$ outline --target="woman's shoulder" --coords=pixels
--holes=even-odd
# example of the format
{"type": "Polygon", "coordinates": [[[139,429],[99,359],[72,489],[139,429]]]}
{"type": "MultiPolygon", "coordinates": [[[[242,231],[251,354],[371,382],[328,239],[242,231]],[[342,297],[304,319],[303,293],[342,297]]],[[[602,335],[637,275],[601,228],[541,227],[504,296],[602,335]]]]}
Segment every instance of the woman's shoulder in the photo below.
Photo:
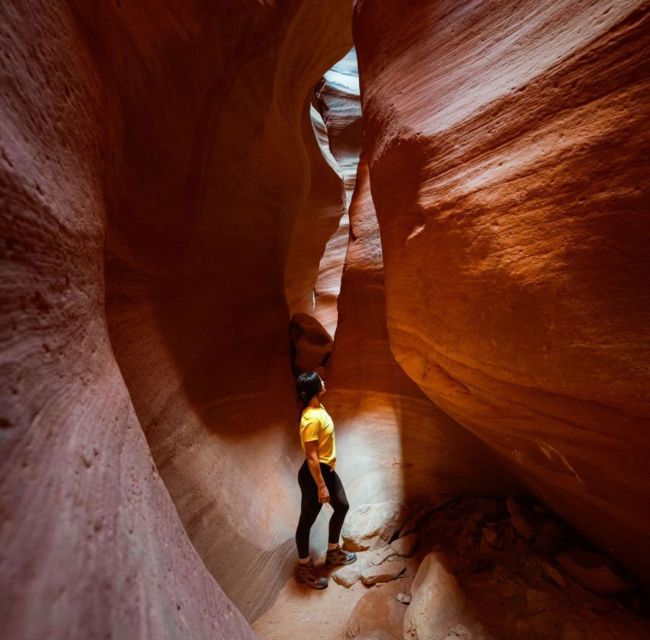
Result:
{"type": "Polygon", "coordinates": [[[301,411],[301,421],[310,420],[321,420],[328,415],[323,404],[318,407],[307,407],[301,411]]]}

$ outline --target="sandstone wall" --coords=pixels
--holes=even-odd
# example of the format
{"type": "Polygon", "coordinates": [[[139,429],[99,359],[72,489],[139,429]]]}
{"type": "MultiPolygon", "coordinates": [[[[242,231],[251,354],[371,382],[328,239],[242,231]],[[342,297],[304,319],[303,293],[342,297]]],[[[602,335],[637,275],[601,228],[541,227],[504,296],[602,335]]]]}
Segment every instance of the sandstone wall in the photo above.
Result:
{"type": "MultiPolygon", "coordinates": [[[[312,289],[324,243],[335,228],[329,220],[333,207],[342,212],[342,183],[321,156],[310,124],[309,103],[316,80],[350,47],[350,5],[343,1],[324,4],[316,1],[295,3],[226,2],[216,12],[198,3],[185,7],[190,14],[183,36],[159,41],[157,56],[144,59],[138,85],[130,86],[128,74],[116,76],[121,122],[114,134],[122,155],[111,168],[107,250],[107,312],[115,353],[158,466],[191,539],[214,577],[250,620],[268,605],[291,571],[295,548],[293,537],[299,513],[299,492],[296,479],[301,453],[296,433],[296,409],[289,355],[285,267],[297,243],[305,252],[295,270],[312,289]],[[308,239],[292,234],[304,210],[315,217],[308,239]]],[[[93,40],[109,43],[112,56],[131,40],[130,31],[116,33],[115,18],[88,13],[85,21],[95,29],[93,40]]],[[[120,62],[111,57],[105,64],[112,71],[120,62]]]]}
{"type": "Polygon", "coordinates": [[[337,424],[337,469],[344,481],[351,505],[395,499],[411,503],[435,499],[436,494],[488,493],[501,494],[516,490],[516,485],[484,444],[436,407],[398,365],[389,348],[386,324],[383,264],[379,230],[370,190],[367,161],[361,157],[350,209],[350,234],[338,303],[339,319],[332,357],[326,372],[328,392],[323,400],[337,424]]]}
{"type": "MultiPolygon", "coordinates": [[[[107,143],[117,115],[112,94],[89,51],[88,34],[78,23],[80,6],[46,2],[4,2],[0,9],[0,67],[3,80],[0,101],[0,220],[2,273],[0,327],[1,354],[0,523],[0,610],[3,637],[68,639],[139,638],[163,639],[255,637],[244,619],[207,571],[183,529],[174,506],[157,471],[109,343],[104,306],[105,177],[109,153],[118,153],[107,143]]],[[[167,15],[153,29],[159,37],[180,17],[167,15]]]]}
{"type": "MultiPolygon", "coordinates": [[[[300,498],[295,477],[300,460],[288,346],[288,313],[284,285],[284,268],[296,216],[308,198],[313,182],[306,122],[312,88],[323,72],[350,48],[350,3],[225,1],[211,7],[199,2],[92,3],[81,0],[69,3],[5,3],[2,8],[2,121],[3,255],[7,277],[3,293],[3,392],[2,541],[3,618],[15,637],[121,637],[125,633],[154,638],[250,637],[250,629],[200,560],[249,619],[267,606],[291,569],[300,498]]],[[[342,199],[341,181],[337,180],[335,197],[342,199]]]]}
{"type": "Polygon", "coordinates": [[[539,496],[594,540],[614,553],[639,575],[650,578],[650,502],[648,420],[650,293],[645,276],[649,268],[647,75],[648,25],[646,2],[454,2],[420,0],[405,12],[401,1],[358,0],[355,5],[354,34],[358,54],[372,196],[377,209],[384,253],[388,325],[392,351],[405,371],[436,404],[491,446],[539,496]]]}

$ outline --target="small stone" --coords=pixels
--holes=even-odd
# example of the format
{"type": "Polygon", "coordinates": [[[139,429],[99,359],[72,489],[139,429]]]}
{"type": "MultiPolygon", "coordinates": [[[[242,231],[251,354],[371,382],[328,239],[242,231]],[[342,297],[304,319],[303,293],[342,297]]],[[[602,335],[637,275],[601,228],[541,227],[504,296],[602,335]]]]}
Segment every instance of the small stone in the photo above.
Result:
{"type": "Polygon", "coordinates": [[[332,579],[338,584],[347,588],[349,588],[360,579],[362,571],[362,566],[358,562],[343,567],[332,574],[332,579]]]}
{"type": "Polygon", "coordinates": [[[398,640],[395,636],[385,631],[380,629],[376,629],[355,637],[355,640],[398,640]]]}
{"type": "Polygon", "coordinates": [[[575,579],[587,589],[599,595],[617,595],[634,589],[633,585],[628,582],[614,571],[608,558],[600,554],[582,549],[576,548],[564,552],[556,557],[556,561],[575,579]]]}
{"type": "Polygon", "coordinates": [[[587,640],[588,638],[582,630],[574,625],[573,623],[568,623],[564,628],[561,635],[560,640],[587,640]]]}
{"type": "Polygon", "coordinates": [[[410,594],[402,593],[404,592],[399,592],[395,597],[400,603],[408,605],[411,601],[411,597],[410,594]]]}
{"type": "Polygon", "coordinates": [[[502,535],[498,528],[497,523],[490,523],[483,528],[482,533],[483,539],[492,547],[496,549],[502,549],[504,545],[504,540],[502,535]]]}
{"type": "Polygon", "coordinates": [[[392,558],[397,557],[397,554],[391,545],[385,545],[369,551],[365,562],[366,566],[377,566],[392,558]]]}
{"type": "Polygon", "coordinates": [[[553,609],[554,601],[550,595],[543,591],[529,588],[526,592],[527,611],[531,613],[538,613],[553,609]]]}
{"type": "Polygon", "coordinates": [[[529,636],[529,627],[527,623],[523,620],[518,620],[516,626],[516,634],[517,638],[523,640],[527,640],[529,636]]]}
{"type": "Polygon", "coordinates": [[[515,530],[525,539],[530,541],[538,534],[538,527],[534,519],[524,512],[524,511],[514,498],[510,497],[507,501],[507,507],[511,517],[511,523],[515,530]]]}
{"type": "Polygon", "coordinates": [[[379,566],[373,566],[365,568],[362,572],[361,577],[361,581],[368,586],[383,582],[387,582],[393,580],[401,575],[406,568],[405,562],[398,560],[399,561],[387,562],[379,566]]]}
{"type": "Polygon", "coordinates": [[[412,555],[417,544],[417,534],[411,533],[390,543],[390,546],[398,556],[407,557],[412,555]]]}
{"type": "Polygon", "coordinates": [[[561,551],[566,545],[566,536],[564,532],[556,523],[551,520],[546,520],[543,524],[539,533],[534,543],[534,550],[543,555],[554,555],[561,551]]]}
{"type": "Polygon", "coordinates": [[[566,589],[567,583],[565,579],[560,572],[547,562],[542,562],[541,567],[545,575],[555,584],[562,589],[566,589]]]}

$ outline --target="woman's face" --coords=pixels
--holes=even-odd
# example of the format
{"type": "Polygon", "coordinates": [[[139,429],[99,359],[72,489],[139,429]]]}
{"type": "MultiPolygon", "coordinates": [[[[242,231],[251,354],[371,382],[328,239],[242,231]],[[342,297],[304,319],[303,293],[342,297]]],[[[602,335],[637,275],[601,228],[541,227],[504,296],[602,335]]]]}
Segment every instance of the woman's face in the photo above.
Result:
{"type": "Polygon", "coordinates": [[[319,395],[319,397],[325,393],[326,392],[325,381],[319,376],[320,377],[321,385],[321,390],[318,395],[319,395]]]}

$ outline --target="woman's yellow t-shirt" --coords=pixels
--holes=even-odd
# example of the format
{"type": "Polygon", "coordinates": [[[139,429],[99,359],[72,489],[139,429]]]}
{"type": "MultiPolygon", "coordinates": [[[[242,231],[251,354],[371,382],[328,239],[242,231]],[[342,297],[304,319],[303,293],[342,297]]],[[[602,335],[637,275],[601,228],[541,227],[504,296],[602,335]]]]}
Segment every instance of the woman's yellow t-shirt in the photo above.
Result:
{"type": "Polygon", "coordinates": [[[305,452],[305,442],[318,440],[318,461],[330,465],[334,470],[336,461],[336,450],[334,428],[334,423],[322,404],[318,408],[310,407],[305,408],[301,414],[300,429],[301,446],[305,452]]]}

